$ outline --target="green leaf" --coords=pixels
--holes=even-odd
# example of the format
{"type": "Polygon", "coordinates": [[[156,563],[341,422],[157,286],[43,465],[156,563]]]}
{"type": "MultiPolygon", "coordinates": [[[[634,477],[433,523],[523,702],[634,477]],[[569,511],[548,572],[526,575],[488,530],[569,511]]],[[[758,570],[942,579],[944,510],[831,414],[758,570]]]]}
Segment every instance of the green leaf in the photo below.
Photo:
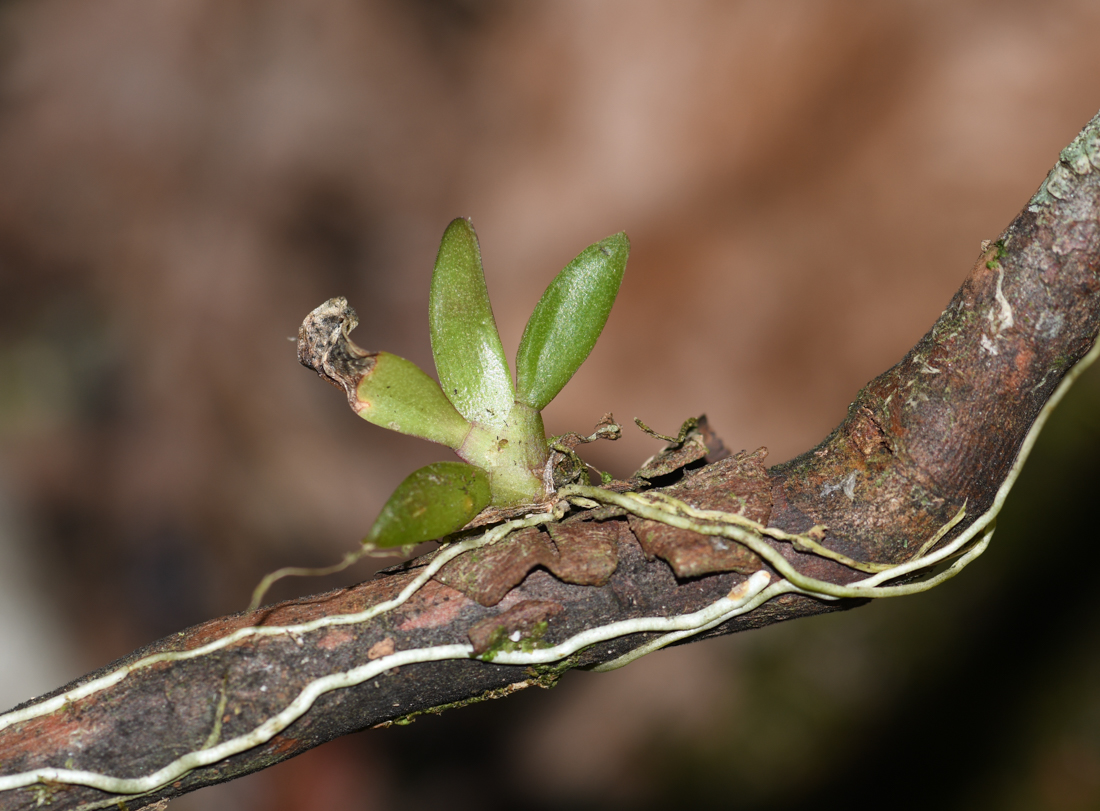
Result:
{"type": "Polygon", "coordinates": [[[467,420],[491,426],[502,426],[512,406],[514,398],[512,380],[488,297],[477,236],[470,222],[462,217],[451,222],[443,235],[432,278],[429,305],[429,320],[432,348],[440,383],[447,397],[467,420]]]}
{"type": "Polygon", "coordinates": [[[368,369],[356,387],[356,399],[352,404],[359,416],[373,423],[392,430],[440,443],[457,449],[469,433],[470,425],[456,410],[440,389],[439,385],[413,362],[388,352],[376,352],[359,361],[368,369]],[[368,367],[364,360],[374,360],[368,367]]]}
{"type": "Polygon", "coordinates": [[[490,503],[490,488],[488,475],[483,470],[461,462],[437,462],[416,470],[403,481],[390,497],[363,543],[370,548],[386,548],[415,544],[439,538],[460,529],[490,503]]]}
{"type": "Polygon", "coordinates": [[[556,396],[591,352],[605,324],[619,289],[629,253],[629,239],[621,232],[588,247],[560,272],[544,293],[525,328],[517,356],[516,400],[540,411],[556,396]]]}

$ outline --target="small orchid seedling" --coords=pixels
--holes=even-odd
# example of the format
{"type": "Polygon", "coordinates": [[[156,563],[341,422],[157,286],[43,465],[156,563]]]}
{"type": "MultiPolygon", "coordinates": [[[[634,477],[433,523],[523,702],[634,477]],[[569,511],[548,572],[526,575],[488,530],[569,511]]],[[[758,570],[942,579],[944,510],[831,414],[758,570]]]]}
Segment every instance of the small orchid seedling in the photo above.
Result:
{"type": "Polygon", "coordinates": [[[347,337],[358,321],[344,299],[332,299],[309,314],[299,333],[299,360],[346,391],[352,408],[365,419],[380,426],[452,447],[463,462],[436,462],[414,472],[397,487],[363,542],[368,550],[406,546],[454,533],[488,506],[507,508],[544,502],[553,494],[552,444],[545,435],[541,414],[589,355],[605,325],[620,286],[630,247],[625,233],[616,234],[586,248],[556,276],[542,296],[526,326],[517,352],[515,384],[505,356],[488,296],[477,235],[468,219],[452,220],[443,236],[432,276],[429,305],[431,343],[439,384],[411,362],[390,353],[362,351],[347,337]]]}

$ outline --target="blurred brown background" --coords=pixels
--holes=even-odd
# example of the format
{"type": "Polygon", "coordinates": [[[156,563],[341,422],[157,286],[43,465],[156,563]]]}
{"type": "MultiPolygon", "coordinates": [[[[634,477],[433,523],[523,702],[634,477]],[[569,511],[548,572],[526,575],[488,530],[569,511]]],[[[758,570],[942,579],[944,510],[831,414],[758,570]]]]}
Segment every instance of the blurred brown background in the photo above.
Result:
{"type": "MultiPolygon", "coordinates": [[[[332,295],[346,295],[361,317],[357,343],[407,356],[431,370],[425,298],[439,236],[454,215],[474,218],[503,342],[512,353],[531,308],[555,272],[587,244],[624,228],[634,244],[622,293],[595,353],[546,414],[549,431],[589,430],[606,410],[673,432],[685,417],[705,411],[731,448],[768,446],[776,463],[812,446],[838,422],[859,386],[898,360],[931,324],[976,259],[981,239],[994,238],[1029,198],[1063,147],[1100,106],[1100,6],[1091,1],[503,2],[488,0],[101,0],[5,2],[0,7],[0,701],[11,706],[175,629],[243,607],[261,574],[280,565],[332,563],[365,533],[386,495],[412,470],[449,452],[358,421],[339,394],[296,364],[291,337],[307,311],[332,295]]],[[[1100,614],[1094,606],[1097,529],[1088,514],[1100,466],[1100,376],[1092,374],[1060,411],[1004,515],[996,542],[978,565],[932,594],[661,653],[612,675],[570,674],[559,687],[344,739],[266,772],[173,802],[172,809],[671,808],[795,809],[838,801],[903,808],[1100,809],[1100,614]]],[[[587,453],[592,463],[624,476],[659,446],[631,428],[623,441],[587,453]]],[[[275,596],[316,591],[367,577],[365,568],[342,579],[288,583],[275,596]]]]}

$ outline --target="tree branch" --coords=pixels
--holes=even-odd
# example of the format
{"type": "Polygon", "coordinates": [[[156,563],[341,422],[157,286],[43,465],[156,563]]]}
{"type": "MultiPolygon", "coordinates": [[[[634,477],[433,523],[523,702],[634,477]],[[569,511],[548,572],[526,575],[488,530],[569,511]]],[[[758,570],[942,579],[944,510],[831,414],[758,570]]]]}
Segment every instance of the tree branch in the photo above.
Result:
{"type": "Polygon", "coordinates": [[[671,470],[629,483],[641,495],[579,487],[562,488],[555,512],[514,519],[352,588],[222,618],[177,633],[0,717],[0,809],[71,808],[139,807],[267,767],[342,734],[536,686],[550,686],[567,668],[618,665],[647,649],[850,607],[872,597],[903,593],[952,574],[984,548],[1001,505],[1044,419],[1076,374],[1093,359],[1100,319],[1100,115],[1067,148],[1033,199],[996,242],[985,245],[977,264],[934,326],[901,362],[862,389],[843,422],[816,449],[765,471],[759,455],[741,454],[701,467],[681,454],[692,440],[713,454],[716,444],[698,431],[664,458],[671,470]]]}

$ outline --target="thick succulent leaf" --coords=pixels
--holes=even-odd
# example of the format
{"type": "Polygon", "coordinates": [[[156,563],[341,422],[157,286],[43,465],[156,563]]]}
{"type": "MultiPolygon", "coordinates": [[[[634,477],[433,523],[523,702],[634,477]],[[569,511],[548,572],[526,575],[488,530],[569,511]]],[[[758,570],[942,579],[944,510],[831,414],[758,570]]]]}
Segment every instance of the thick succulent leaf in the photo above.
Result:
{"type": "Polygon", "coordinates": [[[621,232],[588,247],[561,271],[544,293],[526,326],[517,355],[517,375],[516,400],[540,411],[556,396],[591,352],[605,324],[619,289],[629,253],[629,239],[621,232]]]}
{"type": "Polygon", "coordinates": [[[437,462],[416,470],[403,481],[390,497],[363,543],[370,548],[387,548],[414,544],[436,539],[460,529],[490,503],[490,488],[488,475],[482,469],[460,462],[437,462]]]}
{"type": "Polygon", "coordinates": [[[451,222],[443,236],[432,277],[429,306],[429,319],[432,348],[440,383],[446,395],[466,419],[489,426],[502,426],[514,399],[512,380],[488,297],[477,236],[469,221],[460,217],[451,222]]]}
{"type": "Polygon", "coordinates": [[[387,352],[370,352],[356,345],[349,335],[358,324],[358,316],[342,296],[328,300],[308,314],[298,332],[298,360],[345,393],[353,409],[366,420],[390,429],[444,444],[456,449],[463,443],[471,427],[445,396],[437,383],[412,362],[387,352]]]}
{"type": "Polygon", "coordinates": [[[373,353],[373,364],[359,382],[353,407],[361,417],[380,426],[456,448],[460,446],[470,430],[470,425],[457,411],[441,390],[439,385],[413,362],[387,352],[373,353]]]}

